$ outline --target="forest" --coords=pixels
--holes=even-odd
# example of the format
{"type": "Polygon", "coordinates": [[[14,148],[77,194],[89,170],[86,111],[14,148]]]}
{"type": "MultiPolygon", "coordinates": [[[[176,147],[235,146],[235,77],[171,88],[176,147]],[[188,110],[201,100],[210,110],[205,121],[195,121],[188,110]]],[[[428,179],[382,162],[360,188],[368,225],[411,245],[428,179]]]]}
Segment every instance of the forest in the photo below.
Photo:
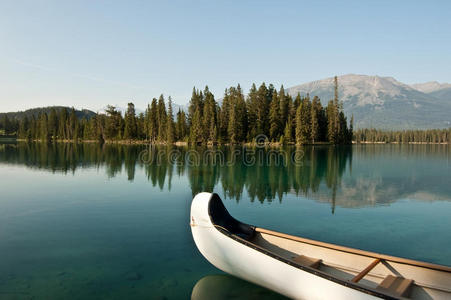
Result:
{"type": "Polygon", "coordinates": [[[253,84],[246,97],[240,86],[227,88],[222,99],[218,102],[206,86],[203,91],[194,88],[187,112],[181,110],[174,112],[171,96],[166,100],[162,94],[158,99],[154,97],[144,113],[136,114],[134,103],[128,103],[127,109],[123,115],[116,107],[108,105],[104,113],[95,114],[89,118],[78,118],[75,109],[51,108],[49,113],[41,112],[36,116],[25,116],[21,119],[9,119],[7,115],[3,116],[0,127],[6,134],[17,133],[17,138],[29,140],[54,141],[81,141],[85,140],[105,142],[126,141],[130,142],[137,141],[162,144],[171,144],[177,142],[186,142],[192,144],[234,144],[254,141],[257,136],[267,136],[267,142],[286,144],[312,144],[320,142],[336,144],[351,144],[353,133],[352,117],[349,125],[338,97],[338,83],[335,77],[335,97],[329,101],[327,107],[322,107],[319,97],[302,96],[298,94],[294,99],[285,92],[282,85],[278,92],[273,85],[261,84],[258,88],[253,84]]]}
{"type": "Polygon", "coordinates": [[[417,130],[389,131],[385,130],[369,129],[359,129],[354,132],[353,142],[358,143],[451,143],[451,128],[446,129],[439,129],[417,130]]]}

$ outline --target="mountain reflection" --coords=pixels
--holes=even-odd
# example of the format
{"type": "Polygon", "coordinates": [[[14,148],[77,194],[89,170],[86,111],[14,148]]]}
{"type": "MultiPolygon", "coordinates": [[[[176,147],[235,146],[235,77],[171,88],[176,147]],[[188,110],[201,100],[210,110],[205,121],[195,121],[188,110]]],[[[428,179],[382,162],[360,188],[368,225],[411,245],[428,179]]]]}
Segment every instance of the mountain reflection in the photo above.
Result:
{"type": "Polygon", "coordinates": [[[94,168],[104,170],[109,178],[125,173],[129,181],[133,181],[138,170],[142,170],[149,181],[160,189],[171,189],[174,176],[187,177],[193,194],[203,191],[222,190],[224,196],[239,201],[243,198],[243,194],[252,201],[266,202],[281,201],[286,193],[305,196],[317,201],[330,203],[333,213],[335,206],[356,207],[391,203],[400,199],[409,198],[423,201],[450,200],[451,189],[446,182],[450,169],[450,147],[446,145],[384,145],[362,146],[323,146],[272,148],[221,147],[215,148],[199,147],[195,148],[135,145],[89,144],[79,144],[59,143],[55,144],[35,143],[19,143],[15,144],[0,144],[0,164],[24,165],[29,168],[49,171],[55,173],[74,173],[79,169],[94,168]]]}

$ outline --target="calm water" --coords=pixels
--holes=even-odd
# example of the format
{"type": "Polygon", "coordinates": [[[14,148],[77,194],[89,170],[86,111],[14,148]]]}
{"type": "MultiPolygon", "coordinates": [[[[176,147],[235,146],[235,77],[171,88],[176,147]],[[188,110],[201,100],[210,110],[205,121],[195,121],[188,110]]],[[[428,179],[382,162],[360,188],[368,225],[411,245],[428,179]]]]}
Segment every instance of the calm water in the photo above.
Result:
{"type": "Polygon", "coordinates": [[[246,299],[278,298],[274,293],[225,275],[205,261],[194,245],[189,226],[189,210],[192,196],[200,191],[214,191],[220,194],[232,215],[246,222],[284,232],[357,248],[436,263],[451,265],[451,147],[447,145],[375,145],[340,147],[333,146],[275,149],[197,148],[147,148],[143,146],[83,145],[53,144],[0,144],[0,299],[189,299],[194,287],[198,295],[213,290],[217,299],[243,295],[246,299]]]}

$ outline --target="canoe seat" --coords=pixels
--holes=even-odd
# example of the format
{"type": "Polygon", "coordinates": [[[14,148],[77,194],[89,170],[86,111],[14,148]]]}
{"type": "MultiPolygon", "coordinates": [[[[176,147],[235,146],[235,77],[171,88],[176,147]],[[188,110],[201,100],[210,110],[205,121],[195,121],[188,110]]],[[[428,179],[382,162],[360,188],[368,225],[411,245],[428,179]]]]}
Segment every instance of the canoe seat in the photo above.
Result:
{"type": "Polygon", "coordinates": [[[413,282],[413,280],[401,277],[389,275],[378,285],[377,290],[378,290],[401,297],[408,297],[410,287],[412,286],[413,282]]]}
{"type": "Polygon", "coordinates": [[[292,257],[292,260],[297,263],[301,265],[317,269],[322,260],[320,259],[312,258],[307,256],[301,255],[297,256],[292,257]]]}

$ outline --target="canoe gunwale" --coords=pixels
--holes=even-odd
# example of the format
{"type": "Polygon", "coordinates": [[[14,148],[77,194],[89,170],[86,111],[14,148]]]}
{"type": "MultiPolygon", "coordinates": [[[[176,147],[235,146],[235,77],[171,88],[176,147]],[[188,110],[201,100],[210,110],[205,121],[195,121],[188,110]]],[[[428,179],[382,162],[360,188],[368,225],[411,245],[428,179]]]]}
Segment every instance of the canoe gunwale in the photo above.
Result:
{"type": "Polygon", "coordinates": [[[211,222],[216,230],[228,237],[250,248],[260,252],[279,261],[301,270],[307,272],[325,279],[370,295],[384,299],[400,299],[400,297],[393,296],[389,294],[346,280],[340,279],[320,270],[298,264],[295,262],[285,258],[267,249],[253,243],[228,230],[224,224],[216,224],[213,214],[215,213],[211,208],[211,204],[219,199],[221,203],[220,209],[225,209],[220,214],[225,216],[234,222],[238,222],[245,227],[247,227],[255,233],[262,229],[257,227],[242,223],[231,216],[230,215],[224,206],[220,197],[216,193],[212,193],[209,203],[208,214],[211,222]]]}
{"type": "Polygon", "coordinates": [[[231,233],[222,226],[214,226],[216,230],[217,230],[228,237],[246,246],[278,260],[291,266],[301,270],[323,278],[328,280],[359,291],[384,299],[389,299],[391,300],[400,299],[399,297],[395,297],[381,292],[368,287],[363,286],[349,281],[340,279],[320,270],[298,264],[288,259],[284,258],[277,254],[271,251],[259,246],[236,235],[231,233]]]}
{"type": "Polygon", "coordinates": [[[274,236],[291,240],[308,244],[321,247],[328,248],[334,250],[355,254],[372,258],[378,258],[389,262],[393,262],[425,268],[451,273],[451,267],[420,261],[410,259],[387,255],[369,251],[357,249],[319,241],[300,237],[287,234],[259,227],[255,227],[255,231],[261,233],[268,234],[274,236]]]}

